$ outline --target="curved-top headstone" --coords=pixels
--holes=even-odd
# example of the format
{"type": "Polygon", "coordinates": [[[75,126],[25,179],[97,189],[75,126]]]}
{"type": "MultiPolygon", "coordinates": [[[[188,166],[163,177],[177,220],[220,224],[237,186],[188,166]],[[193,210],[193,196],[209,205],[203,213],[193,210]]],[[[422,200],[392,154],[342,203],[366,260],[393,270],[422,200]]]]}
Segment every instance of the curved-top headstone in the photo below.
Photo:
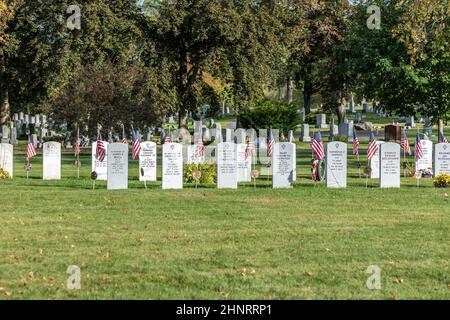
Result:
{"type": "Polygon", "coordinates": [[[274,189],[281,188],[293,188],[294,176],[296,173],[295,166],[296,150],[295,144],[288,142],[283,142],[281,143],[275,143],[273,149],[272,170],[273,180],[272,184],[274,189]]]}
{"type": "Polygon", "coordinates": [[[0,143],[0,168],[1,168],[9,174],[10,178],[14,177],[13,176],[13,145],[4,143],[0,143]]]}
{"type": "Polygon", "coordinates": [[[400,166],[401,152],[400,145],[397,143],[392,143],[388,142],[380,145],[380,188],[400,188],[400,184],[401,164],[400,166]]]}
{"type": "Polygon", "coordinates": [[[107,190],[117,190],[128,189],[128,151],[129,153],[128,145],[121,143],[113,143],[109,145],[107,151],[107,190]]]}
{"type": "Polygon", "coordinates": [[[326,153],[326,184],[328,188],[347,188],[347,144],[342,142],[331,142],[327,144],[326,153]]]}
{"type": "MultiPolygon", "coordinates": [[[[97,174],[97,180],[102,181],[106,181],[107,179],[107,166],[108,155],[107,151],[104,160],[101,162],[97,160],[96,159],[97,142],[93,142],[92,145],[92,172],[96,172],[97,174]]],[[[105,146],[106,150],[108,150],[108,145],[109,143],[104,141],[103,143],[105,146]]]]}
{"type": "Polygon", "coordinates": [[[433,168],[433,142],[429,140],[421,140],[420,142],[422,146],[423,152],[423,158],[417,161],[416,164],[416,171],[423,170],[432,170],[433,168]]]}
{"type": "Polygon", "coordinates": [[[163,158],[162,187],[164,189],[183,189],[183,146],[178,143],[165,143],[163,146],[162,156],[163,158]]]}
{"type": "Polygon", "coordinates": [[[140,181],[157,181],[157,145],[153,142],[147,141],[142,143],[141,144],[141,150],[139,160],[139,173],[140,181]]]}
{"type": "Polygon", "coordinates": [[[435,144],[435,148],[434,163],[435,164],[434,171],[434,175],[436,176],[442,174],[450,174],[450,144],[446,143],[435,144]]]}
{"type": "Polygon", "coordinates": [[[43,180],[57,180],[61,179],[61,144],[57,142],[48,142],[43,144],[43,180]]]}

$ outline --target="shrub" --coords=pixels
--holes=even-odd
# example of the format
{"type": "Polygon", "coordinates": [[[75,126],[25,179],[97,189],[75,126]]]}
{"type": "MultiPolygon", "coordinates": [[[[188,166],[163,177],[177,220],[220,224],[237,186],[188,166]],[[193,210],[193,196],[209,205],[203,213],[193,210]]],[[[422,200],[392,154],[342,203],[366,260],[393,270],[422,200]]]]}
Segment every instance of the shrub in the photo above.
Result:
{"type": "Polygon", "coordinates": [[[194,183],[196,182],[193,176],[194,171],[198,170],[201,171],[201,177],[199,181],[199,183],[204,184],[212,184],[216,183],[217,175],[217,169],[216,165],[204,164],[196,165],[198,164],[190,164],[184,166],[184,182],[187,183],[194,183]]]}
{"type": "Polygon", "coordinates": [[[433,180],[435,188],[449,188],[450,186],[450,175],[448,174],[439,174],[441,175],[436,176],[434,180],[433,180]]]}
{"type": "Polygon", "coordinates": [[[240,122],[244,128],[263,129],[267,129],[271,128],[275,129],[279,129],[286,133],[291,130],[294,130],[299,122],[299,115],[297,109],[294,105],[283,102],[280,102],[268,100],[262,100],[256,107],[240,112],[239,117],[240,122]]]}
{"type": "Polygon", "coordinates": [[[344,142],[344,143],[348,143],[348,137],[343,135],[336,135],[333,137],[333,141],[344,142]]]}
{"type": "Polygon", "coordinates": [[[0,180],[9,179],[10,179],[10,177],[9,173],[4,170],[0,167],[0,180]]]}

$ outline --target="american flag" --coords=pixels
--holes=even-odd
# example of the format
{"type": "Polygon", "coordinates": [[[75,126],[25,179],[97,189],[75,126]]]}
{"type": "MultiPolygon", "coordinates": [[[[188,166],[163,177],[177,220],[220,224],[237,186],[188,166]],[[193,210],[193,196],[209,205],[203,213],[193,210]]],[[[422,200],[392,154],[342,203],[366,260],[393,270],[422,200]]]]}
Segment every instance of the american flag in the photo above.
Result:
{"type": "Polygon", "coordinates": [[[129,142],[128,141],[127,136],[125,132],[125,129],[123,129],[123,138],[122,142],[123,144],[127,144],[127,146],[129,142]]]}
{"type": "Polygon", "coordinates": [[[135,159],[139,158],[140,153],[142,148],[141,145],[140,139],[139,139],[135,130],[133,130],[132,135],[133,143],[132,154],[132,158],[135,159]]]}
{"type": "Polygon", "coordinates": [[[356,132],[354,132],[353,135],[354,135],[353,140],[353,155],[359,155],[359,149],[360,141],[356,134],[356,132]]]}
{"type": "Polygon", "coordinates": [[[411,155],[411,150],[408,138],[407,137],[405,132],[403,130],[403,133],[401,141],[401,147],[404,152],[405,155],[411,155]]]}
{"type": "Polygon", "coordinates": [[[203,157],[205,153],[205,146],[202,139],[199,139],[197,145],[197,156],[199,157],[203,157]]]}
{"type": "Polygon", "coordinates": [[[250,140],[249,140],[246,147],[245,152],[245,160],[248,160],[248,158],[253,156],[254,154],[255,146],[254,148],[254,143],[250,140]]]}
{"type": "Polygon", "coordinates": [[[269,134],[267,146],[267,156],[270,157],[273,155],[273,149],[275,142],[275,141],[272,130],[269,130],[269,134]]]}
{"type": "Polygon", "coordinates": [[[99,130],[98,132],[97,139],[96,156],[96,160],[102,162],[103,162],[106,156],[106,147],[105,143],[101,140],[101,135],[99,130]]]}
{"type": "Polygon", "coordinates": [[[324,147],[322,140],[321,134],[322,133],[318,132],[314,134],[314,137],[311,143],[311,146],[313,153],[315,156],[317,160],[321,160],[325,158],[325,154],[324,147]]]}
{"type": "Polygon", "coordinates": [[[37,153],[32,141],[31,136],[29,136],[28,141],[27,148],[27,152],[26,157],[29,159],[37,155],[37,153]]]}
{"type": "Polygon", "coordinates": [[[440,143],[444,143],[448,144],[448,139],[444,136],[443,132],[440,132],[439,135],[439,141],[440,143]]]}
{"type": "Polygon", "coordinates": [[[379,149],[379,145],[375,136],[373,132],[371,132],[370,135],[370,139],[367,152],[367,156],[368,160],[372,160],[372,159],[378,151],[379,149]]]}
{"type": "Polygon", "coordinates": [[[80,155],[81,151],[81,141],[79,133],[79,127],[77,130],[77,137],[74,149],[75,153],[75,157],[76,156],[80,155]]]}
{"type": "Polygon", "coordinates": [[[424,154],[423,153],[423,148],[421,142],[420,136],[421,135],[417,134],[416,139],[416,160],[420,160],[423,159],[424,154]]]}
{"type": "Polygon", "coordinates": [[[170,130],[168,133],[167,131],[164,142],[167,143],[172,143],[172,141],[173,143],[172,138],[170,130]]]}

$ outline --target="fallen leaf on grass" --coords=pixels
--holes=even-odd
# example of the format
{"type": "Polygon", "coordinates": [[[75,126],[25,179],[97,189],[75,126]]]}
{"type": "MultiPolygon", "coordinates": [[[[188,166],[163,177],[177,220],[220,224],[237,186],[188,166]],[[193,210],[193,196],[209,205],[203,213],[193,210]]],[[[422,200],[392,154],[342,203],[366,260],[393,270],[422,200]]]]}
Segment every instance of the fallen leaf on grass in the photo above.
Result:
{"type": "Polygon", "coordinates": [[[4,294],[6,296],[11,296],[12,294],[13,293],[9,291],[5,291],[4,294]]]}
{"type": "Polygon", "coordinates": [[[37,250],[40,255],[44,254],[43,253],[43,250],[44,249],[40,248],[37,250]]]}
{"type": "Polygon", "coordinates": [[[35,278],[34,272],[29,272],[28,274],[28,278],[32,280],[36,279],[35,278]]]}
{"type": "Polygon", "coordinates": [[[313,277],[317,274],[314,272],[307,272],[306,274],[310,277],[313,277]]]}
{"type": "Polygon", "coordinates": [[[404,280],[402,279],[396,279],[395,278],[394,283],[399,284],[400,284],[404,283],[404,280]]]}
{"type": "Polygon", "coordinates": [[[245,277],[246,276],[246,272],[247,272],[246,268],[244,268],[240,270],[240,276],[245,277]]]}

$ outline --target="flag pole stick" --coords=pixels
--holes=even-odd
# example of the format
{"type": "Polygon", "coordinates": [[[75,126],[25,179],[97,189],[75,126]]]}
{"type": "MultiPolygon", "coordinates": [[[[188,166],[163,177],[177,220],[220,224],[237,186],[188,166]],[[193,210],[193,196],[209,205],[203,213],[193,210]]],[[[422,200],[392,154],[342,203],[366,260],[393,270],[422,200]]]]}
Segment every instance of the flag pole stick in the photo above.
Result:
{"type": "Polygon", "coordinates": [[[359,153],[358,151],[357,158],[358,166],[358,170],[359,178],[361,178],[361,166],[359,153]]]}
{"type": "Polygon", "coordinates": [[[26,159],[27,161],[27,171],[26,169],[27,173],[27,181],[29,178],[29,170],[30,164],[28,156],[26,159]]]}

